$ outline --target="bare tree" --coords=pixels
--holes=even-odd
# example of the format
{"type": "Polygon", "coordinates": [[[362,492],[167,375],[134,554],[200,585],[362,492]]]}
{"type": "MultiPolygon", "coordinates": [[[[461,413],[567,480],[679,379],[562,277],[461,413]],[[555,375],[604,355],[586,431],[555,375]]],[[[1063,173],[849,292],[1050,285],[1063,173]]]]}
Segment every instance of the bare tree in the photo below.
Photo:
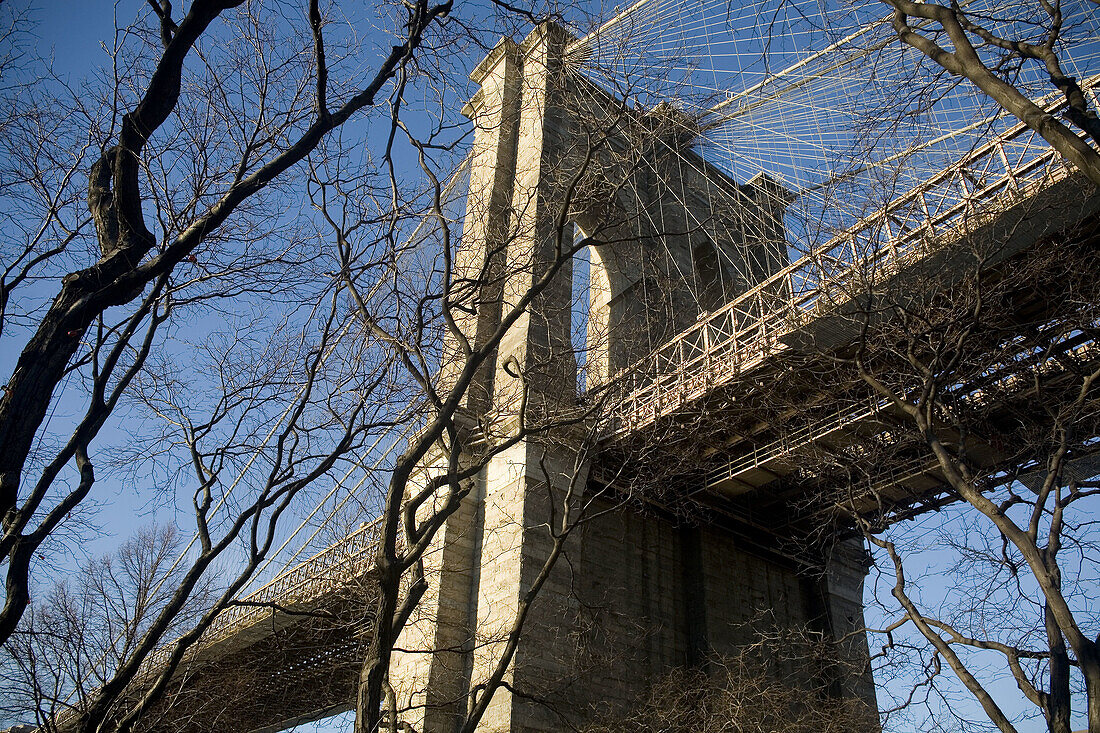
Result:
{"type": "MultiPolygon", "coordinates": [[[[2,332],[8,352],[20,352],[0,401],[0,488],[6,597],[0,620],[0,640],[11,640],[40,586],[34,569],[53,562],[97,491],[97,468],[123,466],[136,482],[157,482],[173,508],[178,494],[192,513],[194,535],[167,597],[100,684],[81,698],[75,716],[81,730],[130,729],[161,695],[184,653],[244,588],[272,550],[284,518],[294,514],[314,483],[357,461],[361,449],[408,414],[410,402],[392,351],[350,348],[346,281],[338,275],[340,256],[317,248],[316,227],[286,201],[303,192],[299,175],[321,160],[344,124],[377,119],[392,132],[399,131],[402,93],[446,66],[417,60],[455,42],[479,45],[479,32],[447,4],[371,8],[373,18],[395,30],[385,41],[374,70],[364,75],[354,28],[330,22],[335,6],[304,2],[293,20],[277,8],[198,0],[179,13],[168,3],[150,3],[145,15],[115,37],[103,83],[70,89],[27,62],[27,83],[5,87],[5,107],[17,110],[2,127],[5,154],[4,217],[12,226],[4,244],[2,332]],[[237,565],[200,616],[175,642],[157,677],[135,696],[131,688],[149,654],[177,632],[182,614],[219,561],[231,555],[237,565]],[[137,438],[116,454],[92,446],[126,415],[137,438]],[[215,322],[212,328],[183,333],[197,318],[215,322]]],[[[383,248],[394,242],[415,206],[415,192],[386,201],[370,218],[383,248]]],[[[365,174],[384,187],[397,167],[368,163],[365,174]]],[[[376,255],[376,277],[394,259],[376,255]]]]}
{"type": "Polygon", "coordinates": [[[1076,79],[1064,69],[1062,54],[1067,45],[1089,41],[1088,31],[1075,27],[1093,11],[1086,2],[1039,1],[1002,3],[993,7],[967,3],[920,3],[903,0],[881,0],[892,9],[891,22],[899,40],[916,49],[953,76],[965,78],[996,103],[1039,134],[1066,159],[1079,168],[1094,183],[1100,186],[1100,154],[1093,145],[1100,144],[1100,126],[1095,97],[1091,103],[1076,79]],[[1021,82],[1032,73],[1031,65],[1037,65],[1065,100],[1064,118],[1093,141],[1092,146],[1068,126],[1035,103],[1021,82]]]}
{"type": "MultiPolygon", "coordinates": [[[[72,583],[61,581],[28,612],[28,617],[4,648],[3,677],[4,716],[23,716],[32,710],[38,727],[50,731],[65,710],[80,710],[115,673],[141,641],[147,627],[171,599],[184,571],[175,561],[183,545],[183,539],[174,528],[151,526],[143,529],[120,546],[115,554],[85,563],[72,583]]],[[[210,578],[175,617],[169,633],[181,633],[189,629],[213,599],[210,578]]]]}
{"type": "Polygon", "coordinates": [[[878,712],[861,699],[836,695],[834,689],[864,675],[864,658],[850,659],[838,641],[804,628],[769,629],[759,618],[753,641],[735,655],[713,657],[703,668],[673,670],[655,684],[646,699],[633,712],[586,728],[590,733],[640,731],[680,731],[762,733],[778,730],[803,731],[836,731],[875,730],[878,726],[878,712]]]}

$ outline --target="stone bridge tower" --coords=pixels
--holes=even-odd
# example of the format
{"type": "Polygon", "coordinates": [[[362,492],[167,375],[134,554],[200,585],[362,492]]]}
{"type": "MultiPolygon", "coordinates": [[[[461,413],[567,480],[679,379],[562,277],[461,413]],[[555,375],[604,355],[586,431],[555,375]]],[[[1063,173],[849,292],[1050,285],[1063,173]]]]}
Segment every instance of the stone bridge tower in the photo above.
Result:
{"type": "MultiPolygon", "coordinates": [[[[467,338],[480,344],[500,323],[501,315],[554,267],[558,275],[510,328],[466,401],[469,412],[503,426],[516,422],[520,384],[529,389],[527,410],[544,411],[578,401],[578,389],[593,394],[655,346],[788,263],[780,216],[789,194],[765,176],[739,185],[689,149],[695,133],[687,116],[666,105],[640,113],[570,69],[567,33],[547,23],[518,45],[504,39],[472,73],[481,89],[465,108],[476,127],[463,243],[454,263],[457,276],[467,278],[471,306],[459,324],[467,338]],[[583,331],[583,384],[579,384],[573,262],[560,251],[585,242],[590,262],[583,331]]],[[[431,590],[400,640],[392,671],[401,719],[419,733],[449,733],[504,649],[503,635],[523,610],[529,614],[511,666],[479,729],[487,731],[562,731],[602,713],[629,709],[662,674],[678,666],[703,664],[709,655],[732,652],[747,641],[751,621],[768,608],[778,624],[811,622],[837,630],[860,626],[863,570],[853,555],[834,563],[824,579],[802,577],[793,563],[716,524],[684,525],[672,514],[620,506],[614,494],[595,500],[534,603],[526,610],[525,597],[551,548],[552,504],[571,486],[582,489],[591,468],[562,442],[531,439],[496,454],[478,476],[469,497],[440,533],[429,563],[431,590]]]]}

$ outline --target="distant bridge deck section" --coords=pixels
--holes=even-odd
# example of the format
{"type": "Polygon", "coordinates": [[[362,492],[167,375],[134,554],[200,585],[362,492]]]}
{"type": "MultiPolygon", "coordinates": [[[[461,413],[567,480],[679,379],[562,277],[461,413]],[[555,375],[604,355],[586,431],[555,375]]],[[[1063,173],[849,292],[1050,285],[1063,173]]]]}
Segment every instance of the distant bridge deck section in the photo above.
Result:
{"type": "MultiPolygon", "coordinates": [[[[228,639],[237,639],[247,630],[270,620],[277,607],[288,609],[307,609],[330,594],[348,586],[351,582],[361,578],[368,572],[377,547],[380,524],[377,520],[366,524],[313,556],[280,572],[271,580],[219,614],[196,646],[194,653],[201,654],[202,650],[215,646],[228,639]]],[[[163,667],[171,654],[171,644],[160,648],[146,659],[146,667],[151,670],[163,667]]]]}
{"type": "MultiPolygon", "coordinates": [[[[188,649],[173,677],[173,692],[146,717],[157,732],[207,730],[276,731],[348,710],[354,701],[360,668],[373,631],[372,617],[375,588],[371,574],[380,524],[377,520],[362,527],[308,559],[279,573],[276,577],[222,612],[198,642],[188,649]]],[[[167,663],[173,645],[166,645],[149,657],[144,668],[151,675],[167,663]]]]}

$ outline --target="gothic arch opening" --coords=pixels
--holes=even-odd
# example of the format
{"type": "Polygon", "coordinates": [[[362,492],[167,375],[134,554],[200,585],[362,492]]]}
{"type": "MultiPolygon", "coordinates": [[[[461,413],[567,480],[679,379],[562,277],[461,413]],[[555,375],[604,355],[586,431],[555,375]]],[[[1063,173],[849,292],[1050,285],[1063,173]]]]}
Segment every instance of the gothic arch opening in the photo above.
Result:
{"type": "Polygon", "coordinates": [[[570,323],[570,342],[576,358],[576,386],[578,395],[603,382],[612,374],[611,355],[615,347],[614,340],[620,336],[613,325],[614,283],[621,277],[614,268],[616,260],[608,245],[593,237],[580,224],[572,223],[573,244],[578,248],[573,257],[571,272],[570,323]]]}
{"type": "Polygon", "coordinates": [[[726,290],[721,266],[719,262],[717,250],[707,237],[696,243],[692,249],[692,258],[694,267],[695,295],[700,311],[706,312],[714,310],[724,304],[726,300],[726,290]]]}
{"type": "MultiPolygon", "coordinates": [[[[576,389],[578,396],[583,395],[589,385],[588,372],[590,349],[589,333],[591,322],[592,299],[591,272],[592,245],[585,244],[574,251],[572,259],[572,279],[570,301],[570,340],[576,363],[576,389]]],[[[572,235],[573,246],[577,247],[586,237],[580,226],[574,223],[572,235]]]]}

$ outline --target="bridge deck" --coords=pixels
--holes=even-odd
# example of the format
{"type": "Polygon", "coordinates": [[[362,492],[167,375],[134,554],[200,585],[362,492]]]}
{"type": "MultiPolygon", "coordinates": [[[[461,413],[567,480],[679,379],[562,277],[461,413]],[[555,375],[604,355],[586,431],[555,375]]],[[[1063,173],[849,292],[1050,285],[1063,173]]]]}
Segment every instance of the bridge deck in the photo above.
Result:
{"type": "MultiPolygon", "coordinates": [[[[1013,126],[945,170],[838,235],[670,340],[631,372],[609,419],[609,434],[617,437],[640,431],[719,388],[746,376],[770,359],[781,358],[792,337],[812,321],[847,304],[862,279],[871,276],[880,281],[889,278],[1043,193],[1069,177],[1073,170],[1035,132],[1021,123],[1013,126]]],[[[1066,105],[1054,96],[1043,101],[1053,115],[1066,105]]],[[[1095,99],[1100,80],[1097,75],[1082,85],[1095,99]]]]}
{"type": "MultiPolygon", "coordinates": [[[[173,678],[171,695],[143,721],[155,731],[275,731],[347,710],[353,702],[360,669],[372,632],[371,615],[376,592],[370,572],[377,542],[378,522],[368,524],[310,558],[288,569],[219,615],[202,639],[188,652],[173,678]]],[[[166,645],[148,659],[145,670],[151,674],[164,666],[172,647],[166,645]]]]}

